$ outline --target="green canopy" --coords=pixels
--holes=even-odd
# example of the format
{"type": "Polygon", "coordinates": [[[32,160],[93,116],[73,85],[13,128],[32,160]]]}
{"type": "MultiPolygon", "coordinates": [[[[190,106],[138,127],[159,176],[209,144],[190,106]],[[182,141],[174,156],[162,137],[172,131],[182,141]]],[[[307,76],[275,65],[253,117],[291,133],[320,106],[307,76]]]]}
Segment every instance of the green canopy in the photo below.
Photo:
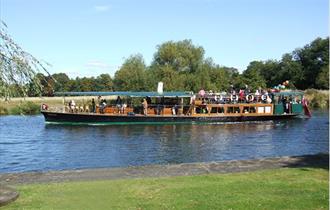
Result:
{"type": "Polygon", "coordinates": [[[153,97],[180,97],[178,98],[191,97],[193,94],[193,92],[165,92],[161,93],[155,92],[55,92],[54,95],[57,96],[119,96],[138,97],[148,97],[146,96],[153,97]]]}
{"type": "Polygon", "coordinates": [[[304,92],[302,91],[284,91],[280,92],[275,92],[273,93],[275,97],[276,96],[298,96],[296,95],[300,96],[303,96],[304,94],[304,92]]]}

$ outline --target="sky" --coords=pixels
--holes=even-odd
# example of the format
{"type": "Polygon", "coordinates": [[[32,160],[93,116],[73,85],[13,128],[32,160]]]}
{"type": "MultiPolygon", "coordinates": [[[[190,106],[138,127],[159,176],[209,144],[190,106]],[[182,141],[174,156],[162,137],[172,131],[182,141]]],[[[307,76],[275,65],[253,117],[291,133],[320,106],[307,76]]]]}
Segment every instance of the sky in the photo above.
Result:
{"type": "Polygon", "coordinates": [[[48,70],[52,73],[64,72],[72,78],[87,76],[97,76],[102,73],[108,73],[112,76],[129,56],[139,53],[143,55],[147,66],[151,63],[158,46],[167,41],[178,41],[186,39],[191,39],[194,45],[201,46],[205,49],[205,57],[211,57],[215,63],[224,66],[237,68],[241,72],[254,60],[281,59],[281,56],[309,43],[318,37],[324,38],[329,36],[329,5],[328,0],[165,0],[141,0],[137,1],[129,0],[87,0],[0,0],[0,17],[8,26],[7,31],[22,48],[36,57],[51,64],[48,70]]]}

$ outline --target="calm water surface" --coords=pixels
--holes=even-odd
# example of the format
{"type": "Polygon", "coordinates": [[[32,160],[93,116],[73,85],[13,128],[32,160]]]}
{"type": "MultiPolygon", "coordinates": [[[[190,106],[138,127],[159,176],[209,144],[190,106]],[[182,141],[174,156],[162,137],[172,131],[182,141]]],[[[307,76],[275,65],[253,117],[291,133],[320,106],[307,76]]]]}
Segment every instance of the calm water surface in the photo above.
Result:
{"type": "Polygon", "coordinates": [[[293,155],[313,154],[321,152],[329,152],[329,112],[314,112],[312,119],[295,119],[284,121],[274,121],[247,123],[215,124],[194,125],[190,124],[176,125],[124,125],[102,126],[76,126],[46,125],[42,116],[0,116],[0,173],[11,172],[56,170],[86,168],[115,167],[124,167],[133,165],[162,164],[247,159],[293,155]]]}

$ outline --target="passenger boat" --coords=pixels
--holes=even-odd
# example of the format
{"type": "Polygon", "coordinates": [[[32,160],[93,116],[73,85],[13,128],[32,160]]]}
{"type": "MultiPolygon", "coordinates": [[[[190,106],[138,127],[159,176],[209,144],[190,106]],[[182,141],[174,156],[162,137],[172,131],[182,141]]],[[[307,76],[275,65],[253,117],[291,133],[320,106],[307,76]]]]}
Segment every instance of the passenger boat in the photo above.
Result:
{"type": "Polygon", "coordinates": [[[191,92],[62,92],[54,94],[61,95],[68,98],[72,96],[94,96],[95,105],[90,102],[85,106],[74,106],[67,104],[60,109],[52,108],[43,103],[41,112],[44,116],[47,123],[59,123],[64,124],[68,123],[91,124],[142,124],[149,123],[153,124],[158,123],[197,123],[202,122],[206,123],[221,122],[263,121],[270,120],[276,120],[292,118],[302,114],[303,110],[309,111],[306,103],[303,97],[303,92],[295,91],[276,92],[265,95],[257,95],[249,94],[243,97],[236,94],[207,93],[201,94],[195,94],[191,92]],[[105,105],[102,97],[110,97],[105,105]],[[143,107],[143,103],[148,106],[143,107]]]}

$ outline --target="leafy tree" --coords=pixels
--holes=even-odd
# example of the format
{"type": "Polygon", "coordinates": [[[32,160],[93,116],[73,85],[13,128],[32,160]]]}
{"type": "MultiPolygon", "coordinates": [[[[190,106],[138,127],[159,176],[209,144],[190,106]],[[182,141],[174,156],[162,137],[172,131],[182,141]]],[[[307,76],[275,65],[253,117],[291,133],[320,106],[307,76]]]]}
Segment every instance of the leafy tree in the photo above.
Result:
{"type": "Polygon", "coordinates": [[[111,76],[108,74],[102,74],[100,75],[95,79],[96,91],[111,91],[113,88],[113,82],[111,76]]]}
{"type": "Polygon", "coordinates": [[[296,86],[302,89],[311,88],[321,88],[316,82],[319,74],[325,74],[321,73],[323,68],[329,64],[329,38],[324,39],[320,38],[317,38],[309,44],[300,49],[295,50],[293,53],[294,58],[300,63],[303,69],[304,79],[300,84],[296,86]]]}
{"type": "Polygon", "coordinates": [[[127,59],[126,59],[124,63],[119,70],[115,73],[114,82],[116,90],[123,91],[143,91],[147,89],[147,87],[145,83],[146,81],[146,66],[143,59],[142,55],[138,54],[139,55],[135,55],[131,56],[127,59]]]}
{"type": "Polygon", "coordinates": [[[155,54],[154,55],[153,65],[160,66],[170,66],[174,70],[178,72],[183,72],[181,71],[190,72],[196,72],[200,65],[203,61],[204,53],[204,49],[201,47],[193,45],[191,40],[184,40],[182,41],[174,42],[172,41],[166,42],[158,46],[155,54]]]}
{"type": "Polygon", "coordinates": [[[170,66],[169,65],[166,65],[162,66],[158,66],[156,67],[154,66],[149,69],[147,73],[150,74],[148,83],[153,84],[154,84],[152,89],[150,90],[154,91],[156,90],[157,84],[161,80],[164,84],[164,91],[168,91],[183,90],[183,83],[182,79],[184,79],[183,77],[170,66]]]}
{"type": "Polygon", "coordinates": [[[291,54],[284,54],[280,63],[280,68],[278,72],[274,72],[275,84],[279,84],[283,82],[284,81],[289,80],[291,85],[295,87],[298,86],[303,83],[304,79],[304,76],[303,69],[300,63],[294,60],[291,54]]]}
{"type": "Polygon", "coordinates": [[[50,75],[44,66],[45,64],[42,63],[33,56],[24,50],[17,44],[14,41],[11,37],[7,32],[7,25],[2,21],[0,21],[0,97],[4,97],[6,100],[13,95],[18,92],[22,95],[27,96],[28,92],[32,90],[38,95],[42,93],[42,86],[40,81],[36,75],[39,72],[44,72],[50,75]],[[14,89],[11,87],[16,87],[14,89]]]}
{"type": "Polygon", "coordinates": [[[69,91],[69,86],[70,78],[64,73],[57,73],[52,75],[52,79],[56,81],[54,84],[54,91],[60,92],[61,91],[69,91]]]}
{"type": "Polygon", "coordinates": [[[263,62],[257,61],[252,61],[254,62],[250,62],[249,66],[247,68],[243,73],[243,79],[245,83],[246,84],[251,88],[254,90],[260,88],[258,87],[265,88],[266,86],[266,82],[261,72],[263,68],[264,65],[263,62]]]}
{"type": "Polygon", "coordinates": [[[79,91],[84,92],[93,91],[97,90],[95,88],[95,82],[93,81],[95,81],[94,77],[89,78],[87,77],[79,78],[78,76],[76,79],[76,87],[78,90],[79,91]]]}
{"type": "Polygon", "coordinates": [[[329,89],[329,64],[327,65],[322,67],[321,71],[318,75],[316,79],[316,85],[318,88],[325,89],[329,89]]]}

